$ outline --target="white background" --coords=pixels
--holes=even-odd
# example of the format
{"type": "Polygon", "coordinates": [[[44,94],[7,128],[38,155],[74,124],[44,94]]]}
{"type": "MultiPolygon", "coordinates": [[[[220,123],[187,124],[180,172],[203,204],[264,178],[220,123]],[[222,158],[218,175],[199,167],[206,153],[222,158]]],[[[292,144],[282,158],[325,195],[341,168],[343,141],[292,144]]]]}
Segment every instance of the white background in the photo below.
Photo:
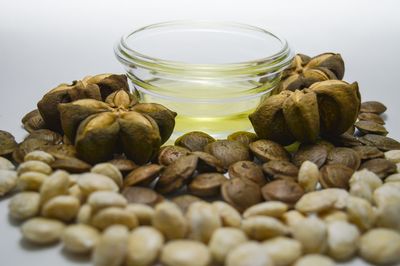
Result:
{"type": "MultiPolygon", "coordinates": [[[[359,81],[363,100],[380,100],[388,106],[387,119],[387,128],[393,138],[400,138],[399,104],[400,26],[400,5],[394,1],[286,1],[248,0],[244,1],[224,0],[208,0],[192,1],[188,0],[98,1],[73,0],[67,1],[34,1],[24,0],[8,1],[0,0],[0,129],[11,131],[20,141],[25,133],[19,126],[22,115],[35,108],[36,103],[46,91],[60,83],[79,79],[86,75],[107,72],[121,72],[122,69],[114,57],[112,48],[119,36],[133,29],[161,21],[180,19],[207,19],[237,21],[267,28],[285,37],[297,52],[313,55],[329,51],[341,53],[346,63],[345,81],[359,81]]],[[[6,209],[8,200],[2,199],[0,203],[0,266],[41,265],[90,265],[85,259],[67,257],[58,247],[46,248],[33,248],[20,241],[18,228],[9,222],[6,209]]],[[[361,262],[355,262],[347,265],[366,265],[361,262]]]]}

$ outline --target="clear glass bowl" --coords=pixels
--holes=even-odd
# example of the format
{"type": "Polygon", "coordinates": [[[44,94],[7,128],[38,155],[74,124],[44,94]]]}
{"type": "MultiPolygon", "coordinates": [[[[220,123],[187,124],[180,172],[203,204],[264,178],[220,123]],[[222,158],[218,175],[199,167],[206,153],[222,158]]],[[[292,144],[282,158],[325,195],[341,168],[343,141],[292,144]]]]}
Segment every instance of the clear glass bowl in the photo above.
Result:
{"type": "Polygon", "coordinates": [[[115,47],[115,54],[124,67],[136,93],[142,102],[157,102],[178,113],[173,139],[187,132],[198,130],[206,132],[220,139],[235,131],[246,130],[251,130],[251,125],[247,117],[264,98],[271,94],[273,89],[280,80],[282,71],[290,65],[293,58],[293,53],[284,39],[270,32],[260,28],[242,24],[234,23],[199,21],[175,21],[151,25],[134,31],[123,36],[115,47]]]}

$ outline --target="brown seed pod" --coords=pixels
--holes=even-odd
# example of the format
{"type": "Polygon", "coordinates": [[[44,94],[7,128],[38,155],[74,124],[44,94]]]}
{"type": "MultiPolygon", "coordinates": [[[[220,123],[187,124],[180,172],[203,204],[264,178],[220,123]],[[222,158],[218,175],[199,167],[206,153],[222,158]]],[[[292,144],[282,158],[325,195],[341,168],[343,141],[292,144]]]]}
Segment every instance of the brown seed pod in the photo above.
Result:
{"type": "Polygon", "coordinates": [[[318,144],[312,144],[304,145],[302,144],[298,150],[294,153],[292,160],[295,166],[300,167],[304,161],[310,161],[316,164],[319,168],[323,165],[325,164],[328,154],[328,148],[325,146],[318,144]]]}
{"type": "Polygon", "coordinates": [[[382,103],[377,101],[369,101],[361,103],[361,107],[360,112],[365,113],[373,113],[378,114],[378,115],[383,113],[387,110],[386,106],[382,103]]]}
{"type": "Polygon", "coordinates": [[[184,134],[175,141],[175,145],[183,147],[191,151],[203,151],[206,145],[215,141],[215,139],[206,133],[199,131],[195,131],[184,134]]]}
{"type": "Polygon", "coordinates": [[[361,120],[357,122],[356,121],[355,126],[361,133],[366,134],[376,134],[385,136],[389,133],[388,132],[384,126],[380,124],[373,121],[363,121],[361,120]]]}
{"type": "Polygon", "coordinates": [[[160,194],[156,193],[153,189],[142,187],[135,186],[133,187],[125,187],[122,191],[122,195],[127,199],[128,203],[135,203],[146,204],[151,206],[155,206],[158,203],[164,200],[164,199],[160,194]]]}
{"type": "Polygon", "coordinates": [[[244,131],[239,131],[231,134],[226,138],[229,140],[234,141],[238,141],[247,146],[252,142],[253,142],[259,139],[257,135],[255,133],[244,131]]]}
{"type": "Polygon", "coordinates": [[[253,142],[249,145],[250,149],[252,152],[260,161],[265,162],[273,160],[280,160],[289,161],[290,159],[290,155],[284,148],[284,147],[277,143],[269,140],[265,140],[264,139],[253,142]]]}
{"type": "Polygon", "coordinates": [[[161,171],[163,168],[163,166],[156,164],[151,164],[143,166],[137,168],[131,172],[125,177],[124,182],[124,187],[131,186],[139,185],[146,186],[150,185],[159,175],[161,171]]]}
{"type": "Polygon", "coordinates": [[[166,166],[170,165],[171,163],[175,161],[179,158],[188,155],[191,151],[187,149],[179,146],[169,145],[167,146],[163,146],[160,150],[157,157],[157,160],[159,164],[166,166]]]}
{"type": "Polygon", "coordinates": [[[293,181],[285,179],[276,180],[266,184],[261,190],[263,198],[268,201],[280,201],[292,206],[303,196],[304,192],[303,188],[297,183],[293,181]]]}
{"type": "Polygon", "coordinates": [[[220,193],[221,188],[220,190],[222,184],[227,180],[225,176],[219,173],[205,173],[195,176],[188,186],[188,191],[192,194],[196,196],[203,197],[209,197],[218,196],[220,193]]]}
{"type": "Polygon", "coordinates": [[[361,159],[357,152],[352,149],[343,147],[338,147],[333,149],[328,153],[326,164],[327,163],[328,165],[333,164],[341,164],[346,166],[354,170],[358,169],[361,163],[361,159]]]}
{"type": "Polygon", "coordinates": [[[55,158],[60,159],[74,157],[76,157],[76,150],[74,146],[72,145],[60,144],[62,145],[48,145],[40,147],[39,150],[45,151],[46,152],[54,156],[55,158]]]}
{"type": "Polygon", "coordinates": [[[260,186],[262,186],[266,183],[266,179],[265,178],[261,167],[255,163],[251,161],[240,161],[231,165],[228,170],[230,178],[243,178],[253,182],[260,186]]]}
{"type": "Polygon", "coordinates": [[[358,115],[358,119],[364,121],[372,121],[379,124],[384,125],[385,123],[385,122],[381,116],[377,114],[373,113],[361,113],[358,115]]]}
{"type": "Polygon", "coordinates": [[[299,172],[299,168],[293,164],[287,161],[270,161],[262,165],[262,169],[268,178],[269,180],[273,180],[278,179],[284,177],[288,177],[294,180],[297,180],[298,172],[299,172]]]}
{"type": "Polygon", "coordinates": [[[54,145],[61,144],[63,140],[63,137],[59,134],[58,133],[51,130],[45,129],[38,129],[40,130],[36,130],[30,133],[25,139],[32,139],[30,138],[38,139],[46,141],[50,144],[54,145]]]}
{"type": "Polygon", "coordinates": [[[245,179],[238,178],[234,178],[224,182],[221,187],[221,191],[223,199],[235,208],[240,212],[242,212],[248,208],[262,201],[261,190],[260,192],[260,187],[253,182],[249,181],[245,179]]]}
{"type": "Polygon", "coordinates": [[[400,149],[400,143],[397,141],[391,138],[379,135],[373,134],[368,134],[359,138],[359,141],[366,145],[374,146],[383,151],[386,151],[400,149]]]}
{"type": "Polygon", "coordinates": [[[8,132],[1,130],[0,131],[0,156],[6,155],[12,153],[16,149],[18,145],[13,135],[8,132]]]}
{"type": "Polygon", "coordinates": [[[354,172],[354,170],[344,165],[340,164],[330,164],[322,167],[320,171],[321,173],[319,181],[323,188],[339,188],[348,189],[349,187],[349,181],[351,177],[354,172]]]}
{"type": "Polygon", "coordinates": [[[382,179],[398,171],[397,170],[396,164],[386,159],[382,158],[378,158],[376,159],[372,159],[365,162],[360,166],[360,169],[367,169],[372,172],[373,172],[377,175],[382,179]]]}
{"type": "Polygon", "coordinates": [[[128,159],[120,158],[116,158],[109,161],[108,162],[115,166],[124,176],[135,169],[139,167],[139,166],[132,161],[128,159]]]}
{"type": "Polygon", "coordinates": [[[219,140],[208,144],[204,149],[204,151],[212,155],[221,161],[221,162],[226,169],[232,164],[238,161],[251,160],[252,158],[248,148],[243,144],[237,141],[219,140]]]}
{"type": "Polygon", "coordinates": [[[33,132],[33,131],[46,128],[46,125],[38,110],[36,109],[28,113],[23,117],[21,122],[22,122],[24,129],[29,132],[33,132]]]}
{"type": "Polygon", "coordinates": [[[57,159],[49,165],[54,169],[63,170],[64,170],[71,173],[82,173],[90,171],[90,170],[92,166],[89,164],[83,161],[73,157],[69,157],[69,158],[66,157],[61,159],[57,159]]]}
{"type": "Polygon", "coordinates": [[[367,146],[361,146],[353,147],[352,149],[357,152],[361,160],[367,160],[384,157],[384,153],[377,148],[373,146],[369,146],[365,145],[367,146]]]}
{"type": "Polygon", "coordinates": [[[195,151],[195,152],[190,153],[197,156],[198,158],[197,170],[202,173],[207,172],[217,172],[222,173],[226,172],[226,171],[221,161],[214,156],[208,153],[199,151],[195,151]]]}
{"type": "Polygon", "coordinates": [[[340,134],[342,135],[332,137],[328,137],[329,141],[336,145],[337,146],[348,147],[352,147],[361,146],[362,144],[359,139],[352,134],[346,133],[340,134]]]}

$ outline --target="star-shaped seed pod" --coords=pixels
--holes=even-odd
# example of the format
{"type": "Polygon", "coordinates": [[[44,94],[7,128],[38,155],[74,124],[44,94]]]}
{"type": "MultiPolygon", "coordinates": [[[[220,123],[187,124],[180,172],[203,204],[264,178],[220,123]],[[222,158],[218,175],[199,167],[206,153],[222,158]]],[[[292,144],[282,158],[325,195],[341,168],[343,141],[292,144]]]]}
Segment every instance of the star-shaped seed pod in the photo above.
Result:
{"type": "Polygon", "coordinates": [[[58,107],[60,113],[61,123],[65,134],[71,142],[75,144],[78,157],[90,163],[95,163],[110,160],[114,153],[124,152],[127,157],[138,164],[144,164],[150,161],[157,153],[160,147],[171,135],[175,124],[175,120],[176,113],[171,111],[162,105],[150,103],[138,103],[136,97],[124,90],[120,90],[114,92],[108,96],[104,102],[92,99],[83,99],[67,103],[61,103],[58,107]]]}
{"type": "Polygon", "coordinates": [[[73,81],[71,84],[62,83],[55,88],[46,93],[37,105],[40,114],[44,121],[47,128],[58,132],[62,133],[60,115],[57,108],[59,103],[66,103],[81,99],[90,98],[88,99],[105,100],[108,95],[117,90],[124,90],[129,91],[129,87],[127,82],[127,78],[125,75],[105,74],[100,74],[93,76],[88,76],[80,80],[73,81]]]}
{"type": "Polygon", "coordinates": [[[360,109],[361,101],[357,83],[350,84],[344,81],[334,80],[328,80],[315,83],[306,89],[293,91],[285,90],[278,94],[265,99],[257,109],[249,117],[255,131],[260,138],[273,140],[282,144],[287,145],[297,140],[301,142],[316,142],[319,136],[337,136],[343,133],[353,125],[357,118],[360,109]]]}
{"type": "Polygon", "coordinates": [[[277,92],[280,92],[284,90],[289,90],[294,91],[298,89],[309,88],[313,83],[328,80],[340,80],[343,78],[345,69],[343,60],[340,54],[329,53],[325,53],[311,58],[302,54],[297,54],[294,59],[290,67],[284,71],[280,84],[278,85],[277,92]]]}

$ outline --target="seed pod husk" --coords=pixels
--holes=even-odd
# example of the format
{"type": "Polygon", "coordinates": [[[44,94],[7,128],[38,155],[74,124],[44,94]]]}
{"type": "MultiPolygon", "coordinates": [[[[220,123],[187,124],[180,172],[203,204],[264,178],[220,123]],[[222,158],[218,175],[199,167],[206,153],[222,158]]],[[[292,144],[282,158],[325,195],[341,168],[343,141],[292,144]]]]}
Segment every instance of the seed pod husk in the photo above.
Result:
{"type": "Polygon", "coordinates": [[[188,149],[193,152],[194,151],[203,151],[206,145],[215,141],[215,139],[206,133],[199,131],[195,131],[184,134],[175,141],[175,145],[183,147],[188,149]]]}
{"type": "Polygon", "coordinates": [[[337,79],[342,79],[344,75],[345,69],[344,62],[340,54],[330,53],[325,53],[318,55],[310,59],[306,66],[306,68],[316,68],[320,67],[328,69],[334,73],[337,79]]]}

